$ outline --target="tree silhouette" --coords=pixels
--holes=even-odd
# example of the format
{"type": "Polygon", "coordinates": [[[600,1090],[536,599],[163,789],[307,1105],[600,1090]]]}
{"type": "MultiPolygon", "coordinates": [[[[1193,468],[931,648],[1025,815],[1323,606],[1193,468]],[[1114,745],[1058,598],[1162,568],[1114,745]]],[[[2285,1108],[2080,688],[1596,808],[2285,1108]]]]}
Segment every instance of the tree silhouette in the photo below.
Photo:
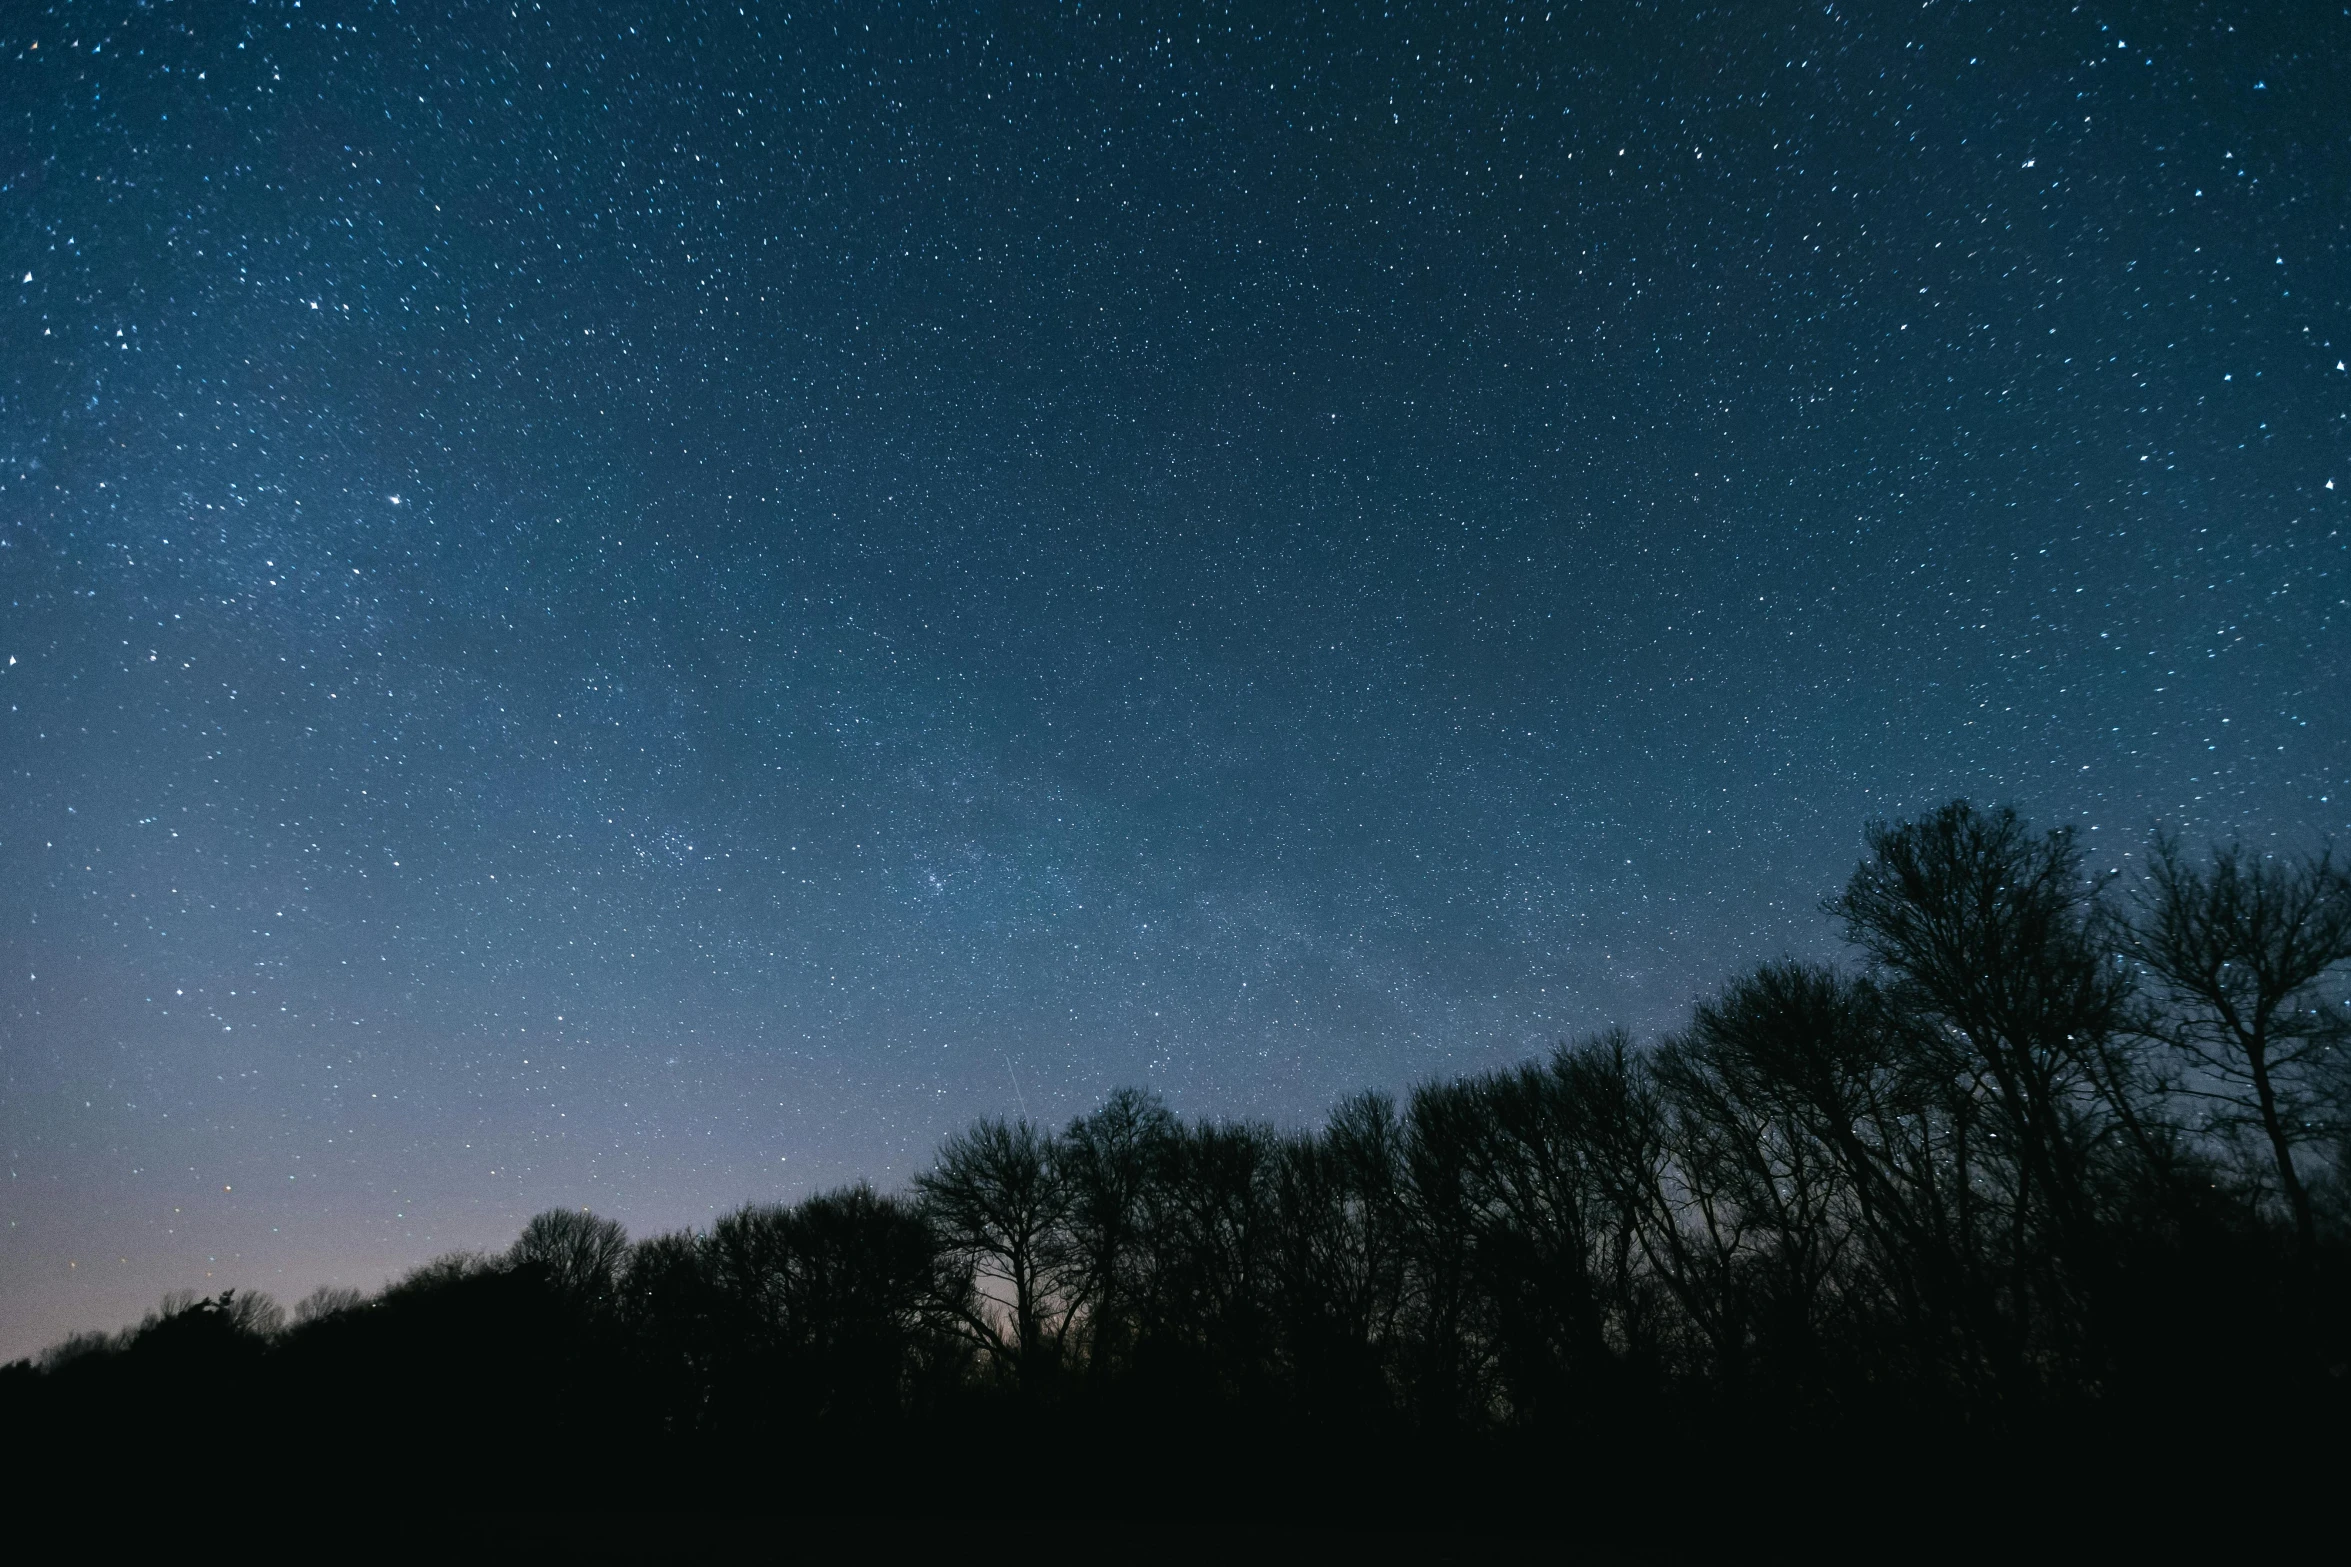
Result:
{"type": "Polygon", "coordinates": [[[1668,1052],[1662,1071],[1692,1121],[1735,1131],[1728,1156],[1739,1165],[1745,1200],[1771,1237],[1786,1288],[1801,1293],[1825,1330],[1912,1364],[1967,1376],[1986,1335],[1969,1213],[1964,1100],[1943,1074],[1942,1052],[1867,979],[1850,979],[1825,966],[1790,962],[1765,965],[1697,1008],[1690,1031],[1668,1052]]]}
{"type": "Polygon", "coordinates": [[[363,1307],[367,1299],[363,1292],[347,1286],[321,1285],[296,1304],[291,1316],[291,1324],[297,1328],[363,1307]]]}
{"type": "Polygon", "coordinates": [[[1357,1418],[1382,1412],[1407,1301],[1412,1241],[1403,1201],[1405,1132],[1392,1098],[1367,1093],[1340,1103],[1322,1134],[1285,1140],[1277,1154],[1274,1174],[1276,1307],[1288,1373],[1304,1408],[1313,1414],[1357,1418]]]}
{"type": "MultiPolygon", "coordinates": [[[[2096,1195],[2108,1122],[2128,1115],[2124,1077],[2107,1069],[2129,1011],[2130,977],[2092,938],[2092,896],[2070,828],[2035,834],[2012,807],[1983,812],[1961,799],[1918,821],[1867,829],[1869,855],[1835,905],[1850,939],[1871,958],[1898,1006],[1928,1025],[1913,1036],[1929,1053],[1948,1093],[1953,1164],[1970,1172],[1964,1198],[2007,1232],[1996,1239],[2008,1264],[2011,1303],[2019,1329],[2072,1337],[2089,1323],[2065,1297],[2095,1283],[2104,1248],[2096,1195]]],[[[1971,1249],[1990,1240],[1972,1211],[1963,1216],[1971,1249]]]]}
{"type": "Polygon", "coordinates": [[[987,1120],[946,1140],[934,1167],[915,1182],[924,1213],[947,1252],[1002,1291],[1002,1299],[976,1294],[960,1309],[963,1325],[1026,1385],[1035,1387],[1049,1375],[1077,1300],[1070,1286],[1081,1260],[1073,1255],[1064,1226],[1070,1189],[1052,1140],[1026,1120],[1011,1121],[987,1120]],[[999,1321],[998,1307],[1010,1317],[1009,1335],[999,1321]]]}
{"type": "Polygon", "coordinates": [[[2239,844],[2213,850],[2209,870],[2189,864],[2176,838],[2158,834],[2145,883],[2137,892],[2137,919],[2123,928],[2123,950],[2155,979],[2168,1003],[2152,1030],[2204,1073],[2195,1093],[2222,1107],[2224,1121],[2259,1128],[2291,1216],[2299,1249],[2306,1257],[2317,1244],[2311,1197],[2296,1165],[2296,1149],[2335,1129],[2321,1109],[2316,1069],[2328,1053],[2351,1039],[2351,1019],[2322,992],[2325,982],[2351,958],[2351,877],[2328,850],[2296,860],[2251,856],[2239,844]]]}
{"type": "Polygon", "coordinates": [[[1176,1121],[1155,1096],[1131,1088],[1115,1091],[1096,1112],[1074,1119],[1054,1151],[1068,1261],[1067,1284],[1082,1315],[1088,1365],[1101,1375],[1125,1364],[1132,1353],[1139,1310],[1147,1290],[1144,1274],[1151,1191],[1166,1144],[1176,1133],[1176,1121]]]}
{"type": "Polygon", "coordinates": [[[561,1297],[584,1308],[602,1308],[612,1301],[629,1248],[625,1229],[618,1223],[581,1210],[551,1209],[530,1219],[504,1259],[509,1267],[538,1269],[561,1297]]]}
{"type": "Polygon", "coordinates": [[[1685,1492],[1881,1449],[1938,1475],[1975,1446],[2013,1466],[2063,1461],[2178,1427],[2183,1397],[2203,1399],[2198,1419],[2284,1431],[2280,1412],[2350,1413],[2351,1241],[2298,1161],[2340,1130],[2345,1014],[2331,988],[2351,961],[2351,885],[2328,853],[2271,860],[2231,847],[2194,866],[2165,838],[2130,901],[2100,899],[2071,836],[1961,802],[1867,832],[1868,853],[1834,905],[1865,967],[1778,961],[1735,975],[1655,1045],[1611,1029],[1501,1069],[1342,1100],[1319,1128],[1181,1120],[1147,1091],[1121,1089],[1053,1135],[1026,1121],[985,1120],[949,1138],[906,1196],[853,1185],[631,1242],[618,1224],[572,1208],[538,1214],[503,1253],[439,1256],[371,1294],[326,1288],[286,1315],[255,1293],[175,1294],[133,1329],[78,1335],[0,1372],[0,1427],[67,1454],[138,1436],[193,1473],[180,1432],[201,1413],[207,1451],[248,1451],[272,1430],[338,1433],[287,1462],[365,1476],[434,1464],[450,1494],[503,1485],[565,1495],[582,1474],[655,1474],[738,1499],[788,1491],[807,1505],[1001,1509],[1005,1467],[971,1455],[1054,1453],[1055,1497],[1113,1502],[1147,1484],[1383,1504],[1550,1494],[1562,1477],[1633,1473],[1610,1453],[1682,1453],[1685,1492]]]}

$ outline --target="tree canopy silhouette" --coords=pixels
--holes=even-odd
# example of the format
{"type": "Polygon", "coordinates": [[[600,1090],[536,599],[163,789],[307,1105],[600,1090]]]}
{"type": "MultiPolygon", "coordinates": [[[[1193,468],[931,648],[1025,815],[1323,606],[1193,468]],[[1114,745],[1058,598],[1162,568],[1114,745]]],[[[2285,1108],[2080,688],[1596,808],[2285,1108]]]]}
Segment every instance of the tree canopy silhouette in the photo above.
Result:
{"type": "Polygon", "coordinates": [[[2342,1410],[2351,1382],[2351,1189],[2344,1177],[2351,880],[2330,853],[2271,858],[2230,845],[2200,864],[2159,836],[2141,882],[2120,894],[2086,876],[2075,836],[1959,800],[1915,821],[1869,827],[1866,855],[1833,905],[1860,964],[1769,963],[1733,978],[1654,1045],[1608,1030],[1506,1069],[1343,1101],[1319,1129],[1180,1119],[1148,1091],[1123,1089],[1061,1129],[990,1119],[949,1137],[903,1197],[857,1185],[631,1242],[618,1223],[574,1208],[538,1214],[502,1255],[440,1257],[373,1294],[326,1288],[286,1315],[261,1295],[176,1296],[122,1334],[79,1334],[0,1375],[10,1428],[83,1441],[226,1410],[260,1428],[372,1430],[383,1452],[432,1452],[486,1474],[515,1451],[711,1466],[793,1464],[838,1478],[872,1442],[979,1486],[965,1432],[978,1420],[1008,1434],[989,1466],[1035,1466],[1048,1439],[1068,1482],[1136,1452],[1260,1453],[1272,1474],[1344,1453],[1359,1480],[1408,1452],[1431,1464],[1471,1442],[1623,1446],[1628,1430],[1825,1432],[2011,1430],[2058,1413],[2166,1409],[2190,1380],[2221,1407],[2342,1410]]]}

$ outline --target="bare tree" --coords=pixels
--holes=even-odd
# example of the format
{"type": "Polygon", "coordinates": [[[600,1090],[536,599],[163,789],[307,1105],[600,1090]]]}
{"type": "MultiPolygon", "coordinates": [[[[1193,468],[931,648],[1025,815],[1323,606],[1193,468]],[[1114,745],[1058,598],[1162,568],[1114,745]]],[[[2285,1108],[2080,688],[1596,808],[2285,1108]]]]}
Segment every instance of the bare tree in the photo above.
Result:
{"type": "Polygon", "coordinates": [[[1093,1113],[1073,1120],[1055,1152],[1064,1192],[1066,1231],[1071,1249],[1071,1283],[1083,1312],[1089,1365],[1098,1371],[1113,1367],[1133,1330],[1132,1312],[1139,1293],[1147,1199],[1162,1145],[1176,1133],[1176,1121],[1156,1096],[1137,1089],[1120,1089],[1093,1113]]]}
{"type": "Polygon", "coordinates": [[[1403,1196],[1405,1127],[1388,1095],[1365,1092],[1339,1104],[1322,1135],[1285,1138],[1277,1154],[1273,1184],[1278,1281],[1273,1291],[1290,1372],[1310,1409],[1358,1412],[1386,1402],[1385,1366],[1394,1349],[1405,1298],[1410,1246],[1403,1196]]]}
{"type": "Polygon", "coordinates": [[[1444,1423],[1485,1417],[1494,1401],[1488,1357],[1484,1352],[1475,1238],[1482,1204],[1472,1172],[1472,1146],[1482,1131],[1483,1119],[1476,1086],[1464,1081],[1432,1081],[1412,1092],[1405,1122],[1400,1190],[1412,1249],[1403,1367],[1408,1396],[1424,1415],[1444,1423]]]}
{"type": "Polygon", "coordinates": [[[1262,1366],[1272,1330],[1266,1295],[1275,1268],[1273,1178],[1279,1142],[1269,1127],[1244,1123],[1197,1123],[1179,1128],[1159,1146],[1147,1207],[1148,1282],[1143,1331],[1161,1347],[1227,1379],[1228,1386],[1242,1386],[1262,1366]]]}
{"type": "Polygon", "coordinates": [[[1676,1162],[1676,1153],[1689,1151],[1683,1120],[1661,1090],[1652,1057],[1636,1050],[1627,1032],[1615,1029],[1556,1053],[1553,1065],[1568,1135],[1587,1152],[1597,1189],[1613,1212],[1608,1221],[1637,1246],[1651,1274],[1678,1303],[1718,1373],[1735,1377],[1744,1358],[1745,1315],[1734,1275],[1744,1236],[1744,1220],[1733,1201],[1693,1164],[1676,1162]]]}
{"type": "Polygon", "coordinates": [[[1580,1138],[1564,1055],[1547,1065],[1533,1063],[1486,1075],[1467,1084],[1469,1118],[1456,1132],[1462,1204],[1456,1222],[1466,1223],[1474,1275],[1486,1316],[1483,1330],[1513,1418],[1542,1418],[1547,1406],[1569,1408],[1589,1395],[1588,1380],[1611,1365],[1608,1292],[1603,1281],[1610,1209],[1598,1197],[1589,1151],[1580,1138]]]}
{"type": "Polygon", "coordinates": [[[2257,1127],[2266,1141],[2305,1256],[2316,1243],[2311,1201],[2295,1160],[2295,1147],[2324,1134],[2313,1071],[2326,1051],[2351,1035],[2341,1006],[2329,1006],[2323,992],[2328,977],[2351,957],[2351,872],[2335,863],[2331,848],[2294,860],[2249,855],[2239,844],[2213,850],[2209,870],[2188,863],[2176,837],[2158,833],[2146,883],[2137,891],[2137,919],[2123,930],[2124,951],[2155,978],[2171,1007],[2157,1027],[2161,1036],[2210,1077],[2211,1086],[2194,1090],[2222,1105],[2225,1119],[2257,1127]]]}
{"type": "Polygon", "coordinates": [[[1729,1151],[1747,1166],[1753,1205],[1764,1214],[1790,1283],[1835,1284],[1847,1329],[1881,1349],[1972,1375],[1991,1328],[1970,1224],[1970,1165],[1965,1118],[1973,1101],[1951,1083],[1946,1051],[1866,978],[1848,978],[1825,966],[1786,961],[1761,966],[1697,1007],[1690,1032],[1665,1052],[1661,1076],[1696,1119],[1742,1130],[1729,1151]]]}
{"type": "Polygon", "coordinates": [[[148,1332],[183,1317],[204,1317],[215,1321],[234,1335],[247,1338],[267,1339],[278,1333],[285,1325],[286,1311],[266,1292],[229,1290],[211,1298],[183,1289],[167,1292],[142,1321],[139,1332],[148,1332]]]}
{"type": "Polygon", "coordinates": [[[448,1289],[497,1270],[498,1262],[486,1254],[473,1251],[452,1251],[419,1264],[385,1286],[379,1298],[386,1301],[423,1296],[448,1289]]]}
{"type": "Polygon", "coordinates": [[[531,1219],[506,1254],[509,1266],[542,1268],[549,1282],[565,1297],[582,1305],[602,1305],[614,1299],[620,1271],[628,1259],[629,1245],[625,1230],[618,1222],[594,1215],[586,1210],[551,1209],[531,1219]]]}
{"type": "Polygon", "coordinates": [[[262,1339],[273,1337],[283,1329],[287,1318],[284,1308],[265,1292],[248,1290],[225,1292],[217,1298],[215,1308],[238,1333],[262,1339]]]}
{"type": "Polygon", "coordinates": [[[1953,1087],[1979,1102],[1987,1124],[1974,1153],[1979,1169],[2005,1163],[2011,1251],[2021,1261],[2040,1237],[2078,1267],[2092,1248],[2095,1147],[2110,1121],[2132,1113],[2110,1064],[2129,1000],[2129,980],[2089,936],[2093,889],[2069,827],[2035,834],[2012,807],[1985,812],[1957,799],[1922,820],[1867,828],[1870,851],[1835,904],[1849,938],[1875,961],[1899,1004],[1933,1023],[1953,1087]]]}
{"type": "Polygon", "coordinates": [[[946,1252],[964,1259],[983,1277],[996,1281],[1006,1293],[1012,1328],[1007,1338],[983,1298],[973,1298],[964,1313],[966,1327],[988,1351],[1007,1360],[1024,1383],[1035,1385],[1058,1350],[1074,1304],[1065,1288],[1072,1260],[1064,1228],[1070,1190],[1052,1137],[1024,1119],[1016,1122],[985,1120],[945,1141],[933,1169],[916,1180],[922,1207],[946,1252]]]}
{"type": "Polygon", "coordinates": [[[318,1287],[294,1306],[291,1319],[294,1326],[299,1327],[363,1307],[366,1303],[366,1296],[356,1288],[326,1284],[318,1287]]]}

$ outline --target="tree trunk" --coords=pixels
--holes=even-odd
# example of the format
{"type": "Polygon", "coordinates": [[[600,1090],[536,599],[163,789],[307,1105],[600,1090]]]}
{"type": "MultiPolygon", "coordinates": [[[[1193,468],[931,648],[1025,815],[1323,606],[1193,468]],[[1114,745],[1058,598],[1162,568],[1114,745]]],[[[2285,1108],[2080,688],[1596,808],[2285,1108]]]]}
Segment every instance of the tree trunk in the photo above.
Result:
{"type": "Polygon", "coordinates": [[[2307,1260],[2315,1248],[2315,1226],[2307,1192],[2293,1164],[2291,1143],[2282,1124],[2266,1059],[2266,1040],[2253,1036],[2245,1041],[2246,1053],[2262,1119],[2295,1222],[2298,1255],[2307,1260]]]}

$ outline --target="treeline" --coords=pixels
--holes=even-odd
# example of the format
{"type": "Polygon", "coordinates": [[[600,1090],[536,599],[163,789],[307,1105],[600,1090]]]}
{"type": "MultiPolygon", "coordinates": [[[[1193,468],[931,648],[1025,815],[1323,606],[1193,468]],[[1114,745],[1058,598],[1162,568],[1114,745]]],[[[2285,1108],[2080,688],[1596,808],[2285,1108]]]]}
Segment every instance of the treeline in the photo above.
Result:
{"type": "Polygon", "coordinates": [[[0,1378],[15,1429],[91,1433],[237,1417],[258,1431],[399,1434],[389,1449],[437,1454],[599,1454],[607,1464],[798,1464],[811,1475],[873,1451],[974,1486],[1006,1465],[1070,1476],[1172,1450],[1254,1452],[1266,1486],[1306,1485],[1299,1452],[1362,1479],[1432,1455],[1590,1453],[1724,1437],[1866,1439],[2263,1420],[2272,1436],[2345,1411],[2351,1343],[2351,1018],[2338,987],[2351,960],[2351,875],[2327,853],[2284,859],[2228,847],[2196,860],[2162,837],[2127,883],[2089,876],[2075,835],[1957,802],[1921,820],[1869,829],[1867,854],[1831,908],[1859,959],[1850,969],[1778,962],[1737,978],[1655,1046],[1604,1033],[1508,1070],[1343,1102],[1319,1131],[1179,1120],[1146,1092],[1123,1091],[1060,1130],[988,1120],[950,1138],[908,1193],[854,1187],[632,1243],[617,1224],[577,1210],[540,1214],[504,1255],[444,1257],[373,1296],[323,1290],[286,1317],[258,1295],[178,1299],[125,1335],[75,1338],[0,1378]]]}

